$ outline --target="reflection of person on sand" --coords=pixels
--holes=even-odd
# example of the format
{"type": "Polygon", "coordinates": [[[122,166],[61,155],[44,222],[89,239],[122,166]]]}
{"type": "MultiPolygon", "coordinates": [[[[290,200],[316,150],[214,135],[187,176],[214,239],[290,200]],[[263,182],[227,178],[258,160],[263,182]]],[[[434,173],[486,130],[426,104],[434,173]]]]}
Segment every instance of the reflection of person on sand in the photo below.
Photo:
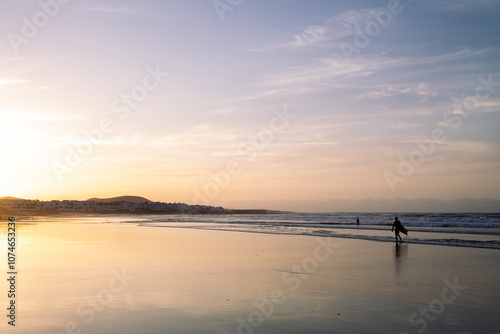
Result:
{"type": "Polygon", "coordinates": [[[396,243],[398,242],[398,236],[400,241],[402,241],[402,239],[398,232],[401,232],[406,235],[407,235],[407,231],[406,228],[403,227],[400,221],[399,221],[397,217],[395,217],[391,231],[395,231],[396,243]]]}

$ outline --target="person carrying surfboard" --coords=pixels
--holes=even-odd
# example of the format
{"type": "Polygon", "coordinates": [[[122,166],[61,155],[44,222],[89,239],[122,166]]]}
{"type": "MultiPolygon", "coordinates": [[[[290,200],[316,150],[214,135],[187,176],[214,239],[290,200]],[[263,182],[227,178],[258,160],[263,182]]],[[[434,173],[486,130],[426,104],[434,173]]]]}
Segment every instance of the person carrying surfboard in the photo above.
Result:
{"type": "Polygon", "coordinates": [[[398,234],[401,232],[407,235],[407,231],[406,228],[403,227],[401,223],[398,219],[398,217],[395,217],[391,231],[395,231],[396,243],[398,242],[398,238],[399,236],[399,240],[402,241],[402,239],[400,235],[398,234]]]}

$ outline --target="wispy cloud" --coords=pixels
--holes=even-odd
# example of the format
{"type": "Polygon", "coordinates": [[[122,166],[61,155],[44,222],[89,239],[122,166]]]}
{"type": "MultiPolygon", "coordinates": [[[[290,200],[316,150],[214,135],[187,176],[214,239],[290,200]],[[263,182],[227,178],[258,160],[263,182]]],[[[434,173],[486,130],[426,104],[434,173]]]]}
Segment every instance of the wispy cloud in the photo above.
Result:
{"type": "Polygon", "coordinates": [[[93,5],[82,4],[80,5],[76,5],[72,7],[79,10],[88,11],[102,13],[110,14],[123,15],[132,15],[152,17],[158,17],[163,18],[166,16],[157,13],[156,11],[152,11],[147,9],[142,6],[123,6],[125,5],[117,6],[93,5]]]}
{"type": "Polygon", "coordinates": [[[358,10],[350,10],[326,19],[322,24],[317,24],[306,26],[296,33],[291,33],[287,35],[287,41],[250,49],[247,51],[259,51],[264,52],[279,49],[289,49],[313,47],[328,47],[337,46],[331,42],[350,36],[355,35],[363,26],[367,21],[372,20],[377,16],[382,8],[366,8],[358,10]]]}
{"type": "Polygon", "coordinates": [[[252,98],[264,97],[274,95],[298,94],[311,93],[321,90],[330,89],[334,87],[342,87],[344,80],[366,77],[372,74],[376,71],[389,66],[397,66],[399,60],[380,56],[375,56],[371,58],[359,58],[354,62],[346,63],[339,57],[332,56],[331,58],[325,58],[313,60],[309,64],[292,67],[285,69],[278,73],[269,75],[258,85],[265,88],[264,92],[252,98]]]}
{"type": "Polygon", "coordinates": [[[431,56],[415,58],[409,58],[410,63],[409,61],[408,65],[420,65],[438,63],[444,62],[456,59],[471,57],[477,56],[493,50],[491,48],[485,49],[479,49],[474,51],[469,48],[464,48],[460,50],[453,52],[431,56]]]}
{"type": "Polygon", "coordinates": [[[51,113],[44,111],[31,111],[11,110],[3,111],[0,115],[0,123],[36,123],[55,122],[59,122],[66,121],[72,119],[72,117],[67,115],[61,114],[51,113]]]}
{"type": "Polygon", "coordinates": [[[355,98],[361,98],[378,99],[396,95],[399,94],[408,94],[415,95],[420,97],[422,102],[426,102],[429,97],[437,96],[437,92],[430,89],[428,83],[420,83],[418,84],[396,85],[390,85],[378,87],[374,90],[370,91],[366,93],[356,95],[355,98]]]}
{"type": "Polygon", "coordinates": [[[449,10],[457,11],[470,9],[472,7],[478,7],[478,6],[482,7],[487,6],[490,8],[494,7],[490,5],[496,5],[500,4],[500,1],[496,0],[421,0],[422,3],[427,7],[436,9],[449,10]]]}
{"type": "Polygon", "coordinates": [[[305,47],[317,45],[324,42],[328,42],[354,35],[361,30],[364,25],[378,16],[383,8],[367,8],[359,10],[350,10],[330,18],[325,21],[323,25],[312,25],[305,28],[299,33],[292,36],[292,41],[285,43],[285,46],[292,47],[305,47]]]}
{"type": "Polygon", "coordinates": [[[417,128],[421,126],[420,123],[410,123],[402,122],[398,122],[396,123],[386,123],[386,128],[391,129],[399,129],[397,130],[406,129],[412,129],[417,128]]]}
{"type": "Polygon", "coordinates": [[[237,112],[238,109],[233,107],[229,107],[231,108],[226,108],[209,111],[212,113],[215,114],[229,114],[237,112]]]}
{"type": "Polygon", "coordinates": [[[5,85],[20,84],[31,83],[32,81],[25,80],[11,79],[0,79],[0,85],[5,85]]]}
{"type": "MultiPolygon", "coordinates": [[[[367,55],[358,57],[349,63],[345,62],[342,55],[334,54],[330,57],[311,60],[307,63],[278,70],[264,77],[262,81],[254,86],[265,88],[262,92],[243,99],[254,99],[272,96],[295,94],[297,95],[313,93],[334,88],[350,87],[349,80],[363,78],[389,69],[393,71],[398,68],[421,66],[425,66],[433,64],[445,64],[450,60],[462,58],[473,57],[488,51],[488,49],[473,51],[469,49],[464,49],[454,52],[432,56],[399,58],[377,55],[367,55]]],[[[368,98],[375,99],[400,94],[413,94],[420,97],[424,103],[430,97],[437,96],[438,92],[431,89],[428,83],[422,82],[421,83],[380,86],[370,92],[355,96],[359,98],[368,98]]],[[[391,81],[395,74],[391,74],[387,81],[391,81]]]]}
{"type": "Polygon", "coordinates": [[[497,143],[478,141],[471,141],[462,140],[458,141],[451,141],[444,145],[439,149],[443,152],[439,152],[456,163],[464,163],[469,164],[471,168],[474,168],[476,164],[491,163],[499,163],[500,155],[498,154],[500,147],[497,143]]]}
{"type": "Polygon", "coordinates": [[[494,100],[491,100],[477,101],[478,111],[481,112],[500,112],[500,100],[498,99],[494,100]]]}

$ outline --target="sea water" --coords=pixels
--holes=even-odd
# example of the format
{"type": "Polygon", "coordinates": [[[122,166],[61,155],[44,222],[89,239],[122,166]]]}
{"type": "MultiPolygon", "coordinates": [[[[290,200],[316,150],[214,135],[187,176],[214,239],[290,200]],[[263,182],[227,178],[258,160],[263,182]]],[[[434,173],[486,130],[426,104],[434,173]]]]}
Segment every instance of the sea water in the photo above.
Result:
{"type": "MultiPolygon", "coordinates": [[[[361,239],[385,242],[394,242],[395,236],[391,230],[394,213],[281,213],[275,214],[195,215],[152,215],[116,217],[107,222],[136,223],[145,227],[168,227],[235,231],[261,233],[324,236],[361,239]],[[358,217],[361,224],[355,223],[358,217]]],[[[500,213],[405,213],[397,216],[409,232],[407,236],[402,235],[404,242],[422,244],[500,249],[500,213]]]]}

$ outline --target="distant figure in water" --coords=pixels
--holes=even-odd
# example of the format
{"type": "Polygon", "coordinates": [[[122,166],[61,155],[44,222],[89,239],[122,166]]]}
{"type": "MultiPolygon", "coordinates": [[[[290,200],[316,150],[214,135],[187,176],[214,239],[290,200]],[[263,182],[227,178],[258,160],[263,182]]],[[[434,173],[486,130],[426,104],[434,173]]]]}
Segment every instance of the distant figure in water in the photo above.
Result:
{"type": "Polygon", "coordinates": [[[357,225],[359,225],[360,222],[358,217],[356,220],[357,225]]]}
{"type": "Polygon", "coordinates": [[[400,235],[398,234],[401,232],[407,235],[407,231],[406,228],[403,227],[401,223],[398,219],[398,217],[395,217],[391,231],[395,231],[396,243],[398,242],[398,236],[401,243],[402,239],[400,235]]]}

